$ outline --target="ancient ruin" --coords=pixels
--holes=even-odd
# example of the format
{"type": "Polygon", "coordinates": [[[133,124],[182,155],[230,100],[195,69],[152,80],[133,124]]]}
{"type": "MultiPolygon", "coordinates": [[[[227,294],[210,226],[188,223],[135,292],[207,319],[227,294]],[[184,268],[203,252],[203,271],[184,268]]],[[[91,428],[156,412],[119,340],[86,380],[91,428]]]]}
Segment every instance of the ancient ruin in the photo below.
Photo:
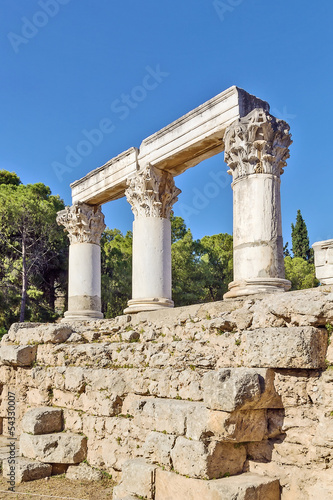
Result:
{"type": "Polygon", "coordinates": [[[65,319],[100,318],[100,259],[98,245],[104,226],[101,205],[125,195],[130,204],[135,218],[133,225],[133,271],[132,296],[125,314],[174,306],[171,295],[171,235],[170,212],[180,193],[174,182],[174,177],[214,155],[223,151],[233,179],[234,249],[234,279],[225,298],[231,298],[265,292],[283,291],[290,289],[290,284],[284,277],[280,190],[280,178],[289,156],[290,135],[288,124],[269,114],[269,105],[236,87],[232,87],[143,141],[139,150],[133,148],[112,159],[107,163],[71,185],[73,207],[59,214],[59,223],[64,225],[70,236],[69,310],[65,315],[65,319]],[[87,270],[77,272],[83,261],[87,263],[87,270]]]}
{"type": "Polygon", "coordinates": [[[288,292],[291,283],[284,278],[280,191],[280,177],[289,154],[290,137],[288,124],[269,115],[269,105],[234,86],[145,140],[139,150],[132,148],[72,185],[73,206],[58,214],[58,222],[64,226],[70,237],[69,306],[61,324],[14,324],[2,340],[0,349],[1,419],[4,436],[16,437],[19,447],[14,472],[9,469],[5,449],[0,450],[5,475],[12,473],[14,483],[66,472],[67,478],[98,480],[102,471],[108,472],[118,481],[112,500],[296,500],[333,499],[333,344],[329,343],[333,327],[332,240],[314,245],[317,276],[323,286],[307,290],[288,292]],[[170,212],[180,193],[173,178],[207,158],[223,150],[233,181],[234,247],[234,279],[223,301],[173,309],[171,290],[171,243],[170,212]],[[133,273],[133,294],[123,315],[111,320],[102,320],[101,303],[100,238],[105,226],[101,205],[125,195],[134,212],[133,273]]]}

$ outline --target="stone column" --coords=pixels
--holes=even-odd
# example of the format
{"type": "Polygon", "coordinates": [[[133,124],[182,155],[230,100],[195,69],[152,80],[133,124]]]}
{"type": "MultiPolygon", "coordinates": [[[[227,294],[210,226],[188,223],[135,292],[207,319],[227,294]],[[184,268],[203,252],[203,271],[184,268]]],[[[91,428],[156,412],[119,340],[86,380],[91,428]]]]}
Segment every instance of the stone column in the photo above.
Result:
{"type": "Polygon", "coordinates": [[[233,213],[234,281],[229,284],[229,291],[225,294],[224,298],[232,298],[259,293],[286,291],[290,289],[291,283],[285,279],[284,268],[280,193],[280,177],[286,164],[286,160],[289,156],[289,146],[292,142],[287,123],[272,116],[262,109],[255,109],[246,116],[236,121],[227,130],[224,137],[225,147],[225,160],[230,168],[229,172],[233,177],[233,213]]]}
{"type": "Polygon", "coordinates": [[[65,320],[79,320],[102,319],[103,315],[101,311],[101,257],[100,238],[105,228],[104,217],[100,207],[87,205],[83,203],[78,203],[58,213],[57,220],[58,224],[65,226],[70,241],[69,256],[69,277],[68,300],[68,310],[65,314],[65,320]]]}
{"type": "Polygon", "coordinates": [[[181,191],[175,187],[173,176],[167,172],[148,166],[129,180],[126,195],[127,199],[130,204],[135,217],[133,225],[133,260],[132,283],[132,298],[128,303],[128,308],[123,312],[131,313],[154,310],[167,307],[173,307],[172,294],[171,259],[171,229],[170,216],[172,207],[181,191]]]}

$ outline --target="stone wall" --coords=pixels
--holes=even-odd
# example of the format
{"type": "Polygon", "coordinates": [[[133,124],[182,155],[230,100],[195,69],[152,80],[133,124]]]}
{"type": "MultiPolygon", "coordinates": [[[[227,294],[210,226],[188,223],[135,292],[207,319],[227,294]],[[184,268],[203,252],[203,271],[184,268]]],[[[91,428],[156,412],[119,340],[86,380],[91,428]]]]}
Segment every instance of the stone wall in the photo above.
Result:
{"type": "Polygon", "coordinates": [[[21,433],[21,419],[29,408],[50,406],[63,409],[64,433],[83,435],[87,437],[87,460],[90,465],[108,472],[121,481],[115,492],[114,499],[142,497],[159,500],[198,499],[198,491],[202,491],[202,498],[274,500],[280,498],[279,480],[282,500],[333,498],[333,345],[329,345],[329,324],[333,324],[333,286],[311,290],[254,296],[250,298],[121,316],[115,319],[54,325],[16,324],[2,340],[0,351],[1,414],[4,435],[8,435],[7,390],[15,392],[17,401],[17,435],[21,433]]]}

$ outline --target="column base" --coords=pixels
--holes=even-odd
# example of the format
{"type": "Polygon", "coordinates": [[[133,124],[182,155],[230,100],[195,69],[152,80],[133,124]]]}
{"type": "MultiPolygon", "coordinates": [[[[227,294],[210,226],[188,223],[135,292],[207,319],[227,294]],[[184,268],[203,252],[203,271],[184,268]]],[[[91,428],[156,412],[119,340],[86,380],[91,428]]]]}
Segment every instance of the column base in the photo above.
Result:
{"type": "Polygon", "coordinates": [[[290,290],[291,286],[291,282],[289,280],[278,278],[255,278],[244,280],[231,282],[228,286],[229,290],[225,295],[224,293],[223,299],[232,299],[245,296],[257,294],[282,292],[290,290]]]}
{"type": "Polygon", "coordinates": [[[65,323],[69,321],[91,321],[104,318],[104,316],[102,312],[91,310],[83,310],[79,311],[69,311],[65,312],[64,317],[60,322],[65,323]]]}
{"type": "Polygon", "coordinates": [[[128,301],[128,307],[124,310],[124,314],[129,314],[147,311],[153,311],[158,310],[164,308],[174,308],[174,303],[172,300],[164,298],[147,298],[145,299],[133,299],[128,301]]]}

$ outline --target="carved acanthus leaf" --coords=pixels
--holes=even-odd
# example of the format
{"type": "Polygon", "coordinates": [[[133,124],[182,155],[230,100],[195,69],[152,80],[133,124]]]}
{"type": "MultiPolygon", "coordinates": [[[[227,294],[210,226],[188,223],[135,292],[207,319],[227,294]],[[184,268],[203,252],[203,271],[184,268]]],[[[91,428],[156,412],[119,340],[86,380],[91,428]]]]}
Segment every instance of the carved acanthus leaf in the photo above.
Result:
{"type": "Polygon", "coordinates": [[[224,137],[225,147],[225,161],[228,165],[230,169],[229,173],[233,175],[234,180],[241,177],[257,173],[257,174],[266,173],[279,176],[283,173],[283,169],[286,165],[286,161],[289,157],[289,147],[292,142],[288,124],[284,121],[274,117],[262,109],[254,109],[245,117],[239,119],[235,122],[227,129],[224,137]]]}
{"type": "Polygon", "coordinates": [[[139,172],[128,181],[128,187],[125,193],[128,201],[130,204],[135,217],[156,217],[169,219],[173,205],[178,199],[178,195],[182,192],[175,185],[173,177],[170,173],[165,172],[151,166],[149,166],[139,172]]]}
{"type": "Polygon", "coordinates": [[[104,217],[100,206],[92,206],[79,202],[70,207],[66,207],[65,210],[58,212],[57,219],[58,225],[62,225],[66,228],[63,230],[68,232],[68,236],[71,244],[78,243],[87,243],[100,244],[101,236],[106,226],[104,222],[104,217]]]}

